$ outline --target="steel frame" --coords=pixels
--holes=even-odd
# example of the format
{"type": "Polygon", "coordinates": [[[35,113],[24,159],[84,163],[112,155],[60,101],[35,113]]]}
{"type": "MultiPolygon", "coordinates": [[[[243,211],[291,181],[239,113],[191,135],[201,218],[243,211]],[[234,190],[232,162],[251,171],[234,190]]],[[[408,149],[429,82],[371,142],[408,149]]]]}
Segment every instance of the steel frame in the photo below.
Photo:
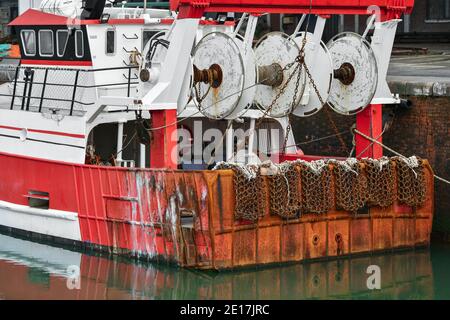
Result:
{"type": "Polygon", "coordinates": [[[414,0],[316,0],[312,1],[312,8],[310,8],[311,0],[208,0],[171,0],[171,10],[178,10],[179,14],[178,18],[199,18],[206,12],[237,12],[260,13],[274,13],[297,14],[310,13],[318,15],[346,14],[351,15],[365,15],[372,14],[368,8],[378,7],[380,10],[381,21],[400,18],[403,13],[410,13],[414,5],[414,0]]]}
{"type": "MultiPolygon", "coordinates": [[[[178,20],[194,20],[192,23],[201,18],[205,12],[239,12],[255,14],[269,13],[294,14],[314,14],[327,18],[333,14],[356,15],[377,15],[377,23],[398,19],[405,13],[410,13],[414,5],[414,0],[317,0],[309,0],[185,0],[170,0],[171,10],[178,11],[178,20]]],[[[382,127],[382,104],[372,104],[357,116],[356,125],[357,129],[369,136],[381,142],[380,128],[382,127]]],[[[356,137],[356,153],[360,153],[361,157],[369,157],[378,158],[383,155],[382,148],[360,137],[356,137]]],[[[162,152],[151,162],[158,167],[175,168],[175,164],[162,152]]],[[[164,119],[161,124],[167,123],[167,118],[173,118],[172,111],[164,108],[161,113],[150,111],[155,119],[164,119]]],[[[153,152],[161,149],[160,142],[153,142],[151,148],[153,152]]],[[[164,140],[163,146],[167,140],[166,135],[157,138],[164,140]]],[[[174,134],[175,128],[171,128],[169,133],[174,134]]]]}

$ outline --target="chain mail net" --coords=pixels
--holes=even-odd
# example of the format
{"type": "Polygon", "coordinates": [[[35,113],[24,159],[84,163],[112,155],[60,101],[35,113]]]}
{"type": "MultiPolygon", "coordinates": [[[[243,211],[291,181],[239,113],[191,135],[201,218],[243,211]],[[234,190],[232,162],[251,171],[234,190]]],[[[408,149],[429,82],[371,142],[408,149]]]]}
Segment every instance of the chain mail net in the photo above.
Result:
{"type": "Polygon", "coordinates": [[[384,157],[378,160],[372,159],[348,159],[344,161],[332,160],[321,160],[309,162],[301,160],[276,164],[265,162],[259,165],[246,165],[221,162],[213,170],[228,169],[234,171],[235,203],[235,218],[255,221],[268,211],[273,214],[286,219],[299,217],[301,213],[310,213],[323,214],[329,211],[335,205],[337,209],[355,213],[366,206],[373,206],[386,207],[391,206],[397,199],[400,203],[413,207],[421,207],[426,199],[426,185],[423,160],[417,157],[405,158],[396,157],[392,158],[384,157]]]}

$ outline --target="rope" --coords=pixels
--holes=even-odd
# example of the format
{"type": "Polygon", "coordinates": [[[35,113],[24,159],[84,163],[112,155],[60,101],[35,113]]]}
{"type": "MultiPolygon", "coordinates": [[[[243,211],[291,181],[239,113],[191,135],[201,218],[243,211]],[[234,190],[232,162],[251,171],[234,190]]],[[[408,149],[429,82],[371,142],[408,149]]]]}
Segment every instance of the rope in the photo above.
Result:
{"type": "MultiPolygon", "coordinates": [[[[406,159],[407,157],[387,146],[373,138],[368,136],[356,129],[353,129],[353,131],[366,139],[370,141],[379,145],[390,152],[398,156],[406,159]]],[[[434,178],[449,185],[450,185],[450,181],[443,178],[439,176],[435,175],[434,174],[434,178]]]]}
{"type": "MultiPolygon", "coordinates": [[[[149,129],[146,131],[154,131],[161,130],[174,125],[178,124],[195,116],[202,113],[199,109],[198,111],[197,111],[191,115],[180,119],[175,121],[172,123],[162,126],[149,129]]],[[[244,88],[243,89],[236,92],[232,93],[225,97],[206,107],[201,110],[205,110],[214,107],[217,103],[221,102],[241,93],[254,87],[260,84],[256,83],[244,88]]],[[[263,81],[268,79],[270,78],[268,78],[261,80],[263,81]]],[[[185,109],[187,106],[186,104],[185,109]]]]}
{"type": "Polygon", "coordinates": [[[340,144],[343,152],[349,152],[348,146],[347,145],[341,136],[336,133],[338,133],[338,129],[336,124],[327,108],[328,104],[326,103],[324,110],[327,118],[337,136],[338,136],[340,144]]]}

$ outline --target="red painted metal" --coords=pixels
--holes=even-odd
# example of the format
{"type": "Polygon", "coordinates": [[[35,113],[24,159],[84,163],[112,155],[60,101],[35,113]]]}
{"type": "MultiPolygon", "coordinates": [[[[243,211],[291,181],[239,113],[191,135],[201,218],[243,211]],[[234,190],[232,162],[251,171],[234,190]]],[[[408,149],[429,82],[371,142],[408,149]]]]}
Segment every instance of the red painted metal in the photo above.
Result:
{"type": "MultiPolygon", "coordinates": [[[[382,105],[377,104],[375,105],[370,105],[357,115],[356,120],[356,128],[363,133],[368,136],[382,143],[382,105]]],[[[378,144],[372,142],[361,136],[362,135],[355,134],[356,146],[356,156],[361,158],[365,158],[365,157],[377,159],[383,157],[383,148],[378,144]]]]}
{"type": "Polygon", "coordinates": [[[62,60],[54,60],[32,59],[21,59],[21,64],[24,65],[39,65],[60,66],[85,66],[89,67],[93,66],[93,65],[92,61],[88,61],[62,60]]]}
{"type": "Polygon", "coordinates": [[[339,1],[335,0],[314,0],[310,9],[311,0],[171,0],[171,10],[179,10],[179,18],[199,18],[206,12],[239,12],[262,13],[281,13],[290,14],[309,13],[321,15],[343,14],[360,15],[373,14],[367,10],[369,6],[378,6],[380,9],[381,20],[400,18],[403,13],[411,13],[414,4],[414,0],[343,0],[339,1]]]}
{"type": "Polygon", "coordinates": [[[27,199],[22,196],[32,190],[48,192],[50,208],[78,213],[82,240],[85,245],[125,254],[144,255],[154,259],[161,259],[174,261],[183,266],[212,269],[218,269],[328,257],[339,255],[429,244],[433,213],[433,178],[431,169],[426,170],[427,198],[425,205],[415,210],[406,210],[396,202],[391,208],[371,207],[369,216],[356,216],[352,213],[340,211],[333,208],[325,215],[305,214],[299,219],[285,220],[268,212],[255,223],[247,221],[236,221],[234,217],[235,194],[232,171],[213,171],[191,172],[163,170],[133,169],[114,167],[79,165],[0,153],[0,191],[0,200],[27,206],[27,199]],[[192,223],[182,223],[182,216],[192,218],[192,223]],[[342,237],[342,243],[334,243],[337,233],[342,237]]]}
{"type": "Polygon", "coordinates": [[[152,126],[154,129],[152,132],[152,138],[150,150],[150,162],[152,168],[160,168],[177,169],[177,140],[178,142],[177,133],[177,110],[157,110],[155,111],[151,111],[152,126]]]}
{"type": "Polygon", "coordinates": [[[52,131],[35,129],[6,126],[0,125],[0,129],[4,129],[18,131],[25,129],[30,132],[40,133],[44,134],[62,136],[76,138],[84,139],[86,135],[82,134],[75,134],[63,132],[52,131]]]}

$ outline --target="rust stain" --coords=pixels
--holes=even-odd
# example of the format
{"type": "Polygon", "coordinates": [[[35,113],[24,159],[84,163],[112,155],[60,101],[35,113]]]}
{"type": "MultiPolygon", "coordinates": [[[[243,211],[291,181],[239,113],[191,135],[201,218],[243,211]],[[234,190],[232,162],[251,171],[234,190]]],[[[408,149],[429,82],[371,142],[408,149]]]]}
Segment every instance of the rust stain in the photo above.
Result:
{"type": "MultiPolygon", "coordinates": [[[[288,262],[298,262],[307,259],[313,259],[390,249],[429,245],[433,213],[433,172],[427,163],[425,174],[427,185],[427,195],[425,204],[416,210],[401,208],[395,203],[389,208],[371,207],[367,214],[357,214],[336,210],[334,198],[332,207],[327,214],[302,214],[299,218],[287,220],[268,212],[257,223],[251,222],[243,223],[234,219],[234,207],[235,197],[233,185],[233,175],[231,171],[181,172],[173,171],[134,171],[136,175],[136,186],[129,185],[124,191],[134,196],[134,200],[118,198],[106,201],[112,245],[119,251],[127,247],[141,254],[146,254],[154,258],[176,261],[179,265],[205,269],[225,269],[288,262]],[[182,216],[193,218],[190,225],[182,224],[182,216]]],[[[315,296],[322,296],[322,283],[327,282],[326,278],[312,271],[312,282],[305,288],[315,296]]],[[[343,276],[343,267],[339,267],[329,281],[340,282],[343,276]]],[[[333,180],[331,188],[335,193],[333,180]]]]}

